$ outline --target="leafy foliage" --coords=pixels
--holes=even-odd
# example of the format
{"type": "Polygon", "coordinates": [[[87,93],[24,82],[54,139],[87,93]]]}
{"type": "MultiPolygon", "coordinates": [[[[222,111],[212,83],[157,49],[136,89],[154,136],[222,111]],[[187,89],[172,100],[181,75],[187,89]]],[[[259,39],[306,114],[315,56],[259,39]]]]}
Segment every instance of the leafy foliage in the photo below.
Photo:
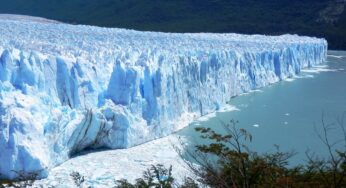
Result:
{"type": "Polygon", "coordinates": [[[146,170],[143,174],[143,178],[141,178],[137,179],[135,184],[131,184],[126,180],[120,180],[116,181],[116,187],[119,188],[169,188],[173,187],[174,178],[172,176],[172,166],[170,166],[167,170],[163,165],[159,164],[157,165],[153,166],[149,169],[146,170]]]}
{"type": "Polygon", "coordinates": [[[211,141],[210,144],[202,145],[197,145],[195,151],[192,151],[186,148],[188,157],[193,159],[192,161],[187,163],[190,168],[199,178],[199,182],[207,185],[211,187],[253,187],[262,184],[273,186],[277,186],[279,179],[285,177],[287,172],[286,166],[288,165],[288,159],[294,154],[287,152],[280,152],[279,149],[276,153],[270,154],[260,155],[255,152],[250,151],[246,144],[243,142],[252,142],[252,137],[250,133],[243,129],[237,129],[236,126],[237,122],[232,120],[229,124],[223,124],[227,134],[225,135],[217,133],[209,128],[196,128],[196,131],[200,132],[203,139],[207,139],[211,141]],[[194,165],[197,161],[198,166],[194,165]]]}
{"type": "MultiPolygon", "coordinates": [[[[195,151],[185,147],[184,153],[190,160],[186,162],[194,174],[199,177],[198,181],[202,184],[212,187],[222,188],[235,187],[241,187],[245,188],[254,187],[334,187],[334,188],[346,186],[346,128],[343,122],[339,120],[339,128],[344,132],[345,138],[343,142],[345,145],[343,151],[337,150],[333,150],[334,143],[330,143],[328,132],[331,128],[330,125],[326,125],[322,119],[322,134],[319,134],[321,139],[330,155],[329,159],[319,159],[307,154],[309,163],[295,167],[289,167],[289,160],[296,152],[282,152],[276,145],[276,152],[272,153],[259,154],[251,150],[247,147],[247,143],[252,141],[252,135],[243,129],[239,129],[235,126],[238,122],[232,120],[229,124],[223,124],[226,134],[220,134],[209,128],[200,127],[195,130],[200,132],[202,138],[210,141],[209,144],[197,145],[195,151]]],[[[346,119],[346,113],[343,119],[346,119]]]]}
{"type": "Polygon", "coordinates": [[[346,125],[344,122],[346,119],[346,112],[341,116],[343,117],[338,118],[336,123],[326,123],[322,114],[321,126],[322,130],[318,131],[316,127],[315,128],[317,134],[321,141],[323,145],[326,149],[329,155],[329,158],[321,158],[315,155],[308,152],[306,153],[308,160],[308,164],[306,168],[306,173],[311,181],[318,182],[326,187],[331,187],[336,188],[346,186],[346,125]],[[331,142],[331,138],[330,131],[335,129],[342,132],[345,137],[336,142],[331,142]],[[334,147],[341,142],[343,146],[343,151],[334,147]]]}

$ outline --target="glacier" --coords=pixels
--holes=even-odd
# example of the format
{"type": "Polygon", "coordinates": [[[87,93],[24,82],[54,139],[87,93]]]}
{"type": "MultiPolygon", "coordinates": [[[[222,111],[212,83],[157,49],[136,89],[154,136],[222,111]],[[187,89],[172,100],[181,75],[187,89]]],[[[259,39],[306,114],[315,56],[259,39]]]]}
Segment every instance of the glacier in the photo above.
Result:
{"type": "Polygon", "coordinates": [[[128,148],[175,132],[197,118],[218,110],[227,103],[231,97],[293,77],[300,73],[302,69],[319,65],[326,60],[328,45],[325,39],[292,35],[273,36],[228,34],[193,33],[179,34],[175,33],[143,32],[131,30],[78,25],[27,19],[4,19],[0,18],[0,178],[11,179],[18,177],[17,172],[39,172],[40,177],[46,177],[50,169],[62,163],[83,150],[101,148],[115,149],[128,148]]]}

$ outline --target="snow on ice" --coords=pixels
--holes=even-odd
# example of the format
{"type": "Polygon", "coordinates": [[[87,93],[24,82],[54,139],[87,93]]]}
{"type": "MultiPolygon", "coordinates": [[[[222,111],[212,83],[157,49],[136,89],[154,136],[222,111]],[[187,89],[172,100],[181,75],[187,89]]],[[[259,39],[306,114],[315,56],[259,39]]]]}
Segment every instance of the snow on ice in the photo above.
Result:
{"type": "Polygon", "coordinates": [[[260,88],[278,81],[290,78],[300,73],[301,69],[321,64],[326,59],[327,47],[327,40],[294,35],[272,36],[229,34],[183,34],[148,32],[67,24],[20,18],[14,19],[0,19],[0,173],[3,178],[14,178],[17,171],[32,172],[39,171],[44,178],[51,168],[67,160],[72,156],[86,149],[101,148],[119,149],[131,147],[169,134],[185,126],[194,119],[222,108],[231,97],[260,88]]]}

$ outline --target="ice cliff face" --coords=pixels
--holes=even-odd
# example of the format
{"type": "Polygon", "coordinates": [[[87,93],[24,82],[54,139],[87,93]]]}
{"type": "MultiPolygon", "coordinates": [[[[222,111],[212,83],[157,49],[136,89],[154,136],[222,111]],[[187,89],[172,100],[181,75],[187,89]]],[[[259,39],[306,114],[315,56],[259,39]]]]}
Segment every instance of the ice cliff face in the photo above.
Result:
{"type": "Polygon", "coordinates": [[[176,34],[134,31],[121,29],[111,29],[86,26],[76,26],[57,23],[0,19],[0,173],[2,178],[14,178],[19,171],[29,172],[40,171],[44,177],[50,168],[67,160],[72,155],[87,148],[127,148],[169,134],[185,125],[193,119],[217,110],[233,96],[294,76],[303,68],[322,63],[326,57],[327,42],[321,39],[288,35],[272,37],[256,35],[252,36],[233,34],[176,34]]]}

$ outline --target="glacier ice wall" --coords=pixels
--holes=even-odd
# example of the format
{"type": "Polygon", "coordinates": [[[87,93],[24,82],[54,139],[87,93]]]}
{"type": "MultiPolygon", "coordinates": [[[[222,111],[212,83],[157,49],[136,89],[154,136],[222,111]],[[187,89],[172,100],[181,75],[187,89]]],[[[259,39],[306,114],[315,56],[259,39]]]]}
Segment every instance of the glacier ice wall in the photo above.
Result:
{"type": "Polygon", "coordinates": [[[119,29],[111,29],[86,26],[76,26],[58,23],[43,23],[31,21],[0,20],[0,173],[2,178],[16,178],[16,172],[40,172],[43,177],[48,173],[49,169],[65,161],[74,154],[88,148],[127,148],[171,133],[181,128],[194,119],[217,110],[221,107],[233,96],[280,81],[298,74],[302,68],[307,68],[321,63],[326,59],[327,41],[321,39],[291,35],[275,36],[224,34],[182,34],[147,32],[119,29]]]}

